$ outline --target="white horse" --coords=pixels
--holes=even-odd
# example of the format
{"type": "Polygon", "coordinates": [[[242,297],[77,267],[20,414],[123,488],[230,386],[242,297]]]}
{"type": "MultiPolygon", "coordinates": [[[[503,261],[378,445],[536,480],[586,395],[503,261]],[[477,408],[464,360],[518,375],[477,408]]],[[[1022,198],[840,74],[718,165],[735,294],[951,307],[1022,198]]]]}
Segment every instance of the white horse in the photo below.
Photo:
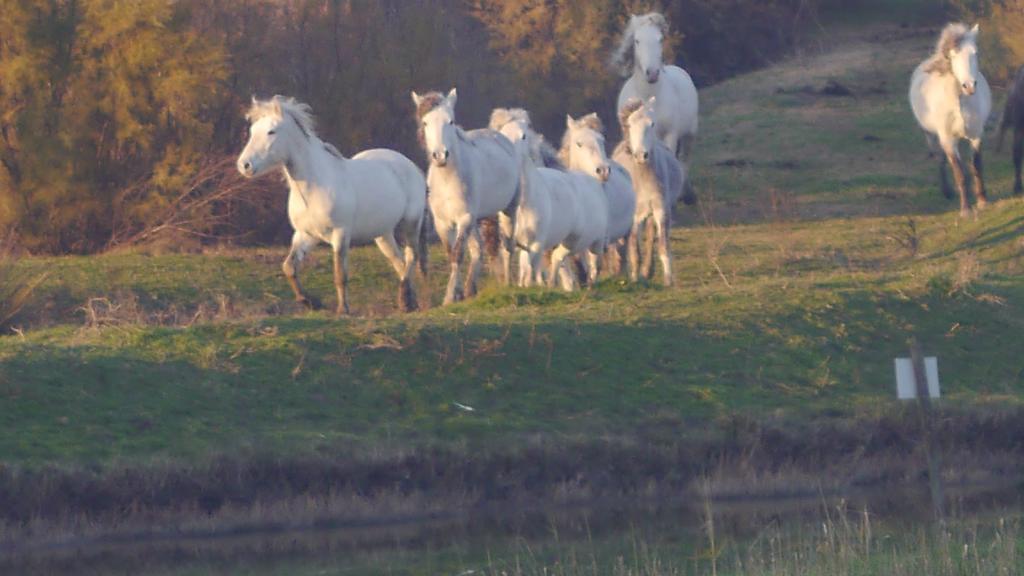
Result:
{"type": "Polygon", "coordinates": [[[620,164],[609,159],[606,152],[603,124],[597,114],[593,113],[578,120],[567,117],[567,128],[559,154],[562,163],[571,170],[580,172],[598,184],[604,195],[607,212],[605,237],[615,274],[621,269],[621,250],[632,236],[637,199],[630,176],[620,164]]]}
{"type": "Polygon", "coordinates": [[[978,25],[971,29],[961,23],[948,24],[940,35],[934,54],[918,66],[912,76],[909,96],[911,105],[918,122],[926,133],[929,145],[932,149],[941,148],[940,177],[943,192],[948,198],[952,198],[945,170],[947,164],[951,167],[961,202],[961,216],[969,216],[970,208],[963,171],[960,162],[959,141],[966,138],[974,150],[972,166],[978,209],[985,208],[987,198],[982,175],[982,136],[992,108],[992,99],[989,85],[979,69],[977,51],[978,25]]]}
{"type": "MultiPolygon", "coordinates": [[[[687,174],[698,129],[699,98],[696,88],[690,75],[680,67],[663,64],[662,46],[669,29],[668,22],[662,14],[653,12],[642,16],[632,15],[621,40],[612,57],[612,65],[624,77],[629,77],[620,91],[616,109],[620,111],[631,98],[647,101],[654,96],[657,103],[653,111],[657,136],[681,161],[687,174]]],[[[687,183],[684,200],[690,205],[696,200],[692,187],[687,183]]]]}
{"type": "Polygon", "coordinates": [[[502,281],[507,285],[511,278],[510,260],[518,192],[518,161],[514,146],[502,135],[488,128],[466,132],[455,123],[456,88],[446,96],[434,91],[422,96],[412,91],[412,99],[416,107],[420,141],[429,158],[430,166],[427,177],[430,193],[428,198],[437,231],[448,252],[451,269],[444,303],[449,304],[476,294],[483,248],[478,223],[481,218],[498,216],[502,239],[501,252],[504,277],[502,281]],[[459,277],[466,244],[470,251],[470,269],[465,280],[465,289],[459,286],[459,277]]]}
{"type": "Polygon", "coordinates": [[[662,264],[665,286],[672,286],[673,280],[668,237],[672,227],[672,207],[682,194],[685,181],[684,169],[672,153],[655,135],[653,112],[655,102],[653,98],[646,103],[636,99],[629,100],[618,115],[624,139],[615,149],[612,158],[623,165],[630,174],[637,197],[637,205],[634,222],[634,230],[629,242],[630,275],[633,281],[637,281],[641,270],[646,278],[650,279],[653,274],[653,256],[654,236],[657,235],[659,257],[662,264]],[[642,266],[639,261],[639,234],[644,225],[649,222],[654,225],[647,227],[647,239],[642,266]]]}
{"type": "Polygon", "coordinates": [[[528,112],[522,109],[510,109],[498,108],[491,113],[490,128],[500,132],[516,146],[520,159],[520,200],[517,210],[514,237],[516,244],[520,247],[519,286],[528,288],[544,281],[541,263],[542,255],[566,242],[573,233],[577,223],[576,178],[561,169],[545,167],[553,158],[545,151],[547,147],[542,136],[533,130],[528,112]]]}
{"type": "Polygon", "coordinates": [[[416,304],[411,276],[418,260],[425,271],[426,241],[423,235],[426,198],[426,183],[422,172],[412,161],[395,151],[381,149],[367,150],[347,160],[336,148],[317,137],[309,106],[288,98],[275,96],[266,102],[254,100],[246,118],[251,122],[249,141],[237,161],[237,168],[246,177],[255,177],[280,169],[284,174],[289,187],[288,212],[294,232],[290,251],[282,266],[297,301],[311,308],[319,308],[319,301],[303,291],[297,276],[299,265],[310,249],[322,240],[333,247],[334,277],[338,298],[337,314],[349,314],[347,292],[349,247],[374,240],[400,277],[399,304],[406,311],[415,310],[416,304]],[[404,260],[395,236],[397,231],[404,241],[404,260]]]}

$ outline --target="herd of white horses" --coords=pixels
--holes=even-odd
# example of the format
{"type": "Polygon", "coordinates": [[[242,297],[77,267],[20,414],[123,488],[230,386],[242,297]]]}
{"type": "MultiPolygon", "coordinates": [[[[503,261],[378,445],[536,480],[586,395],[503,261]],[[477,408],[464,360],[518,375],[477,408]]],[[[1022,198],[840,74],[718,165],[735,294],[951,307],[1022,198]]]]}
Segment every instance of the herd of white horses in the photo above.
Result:
{"type": "MultiPolygon", "coordinates": [[[[517,285],[524,287],[539,285],[575,290],[582,279],[593,285],[605,261],[612,274],[622,273],[624,250],[631,280],[653,276],[655,244],[666,285],[673,284],[669,238],[674,203],[689,193],[688,168],[698,128],[698,93],[688,72],[663,62],[662,47],[669,27],[661,14],[632,15],[611,60],[627,79],[619,94],[617,108],[623,139],[608,157],[602,121],[595,113],[576,119],[569,116],[560,149],[555,150],[533,129],[527,110],[496,108],[487,128],[465,131],[456,121],[457,92],[412,94],[420,143],[430,164],[426,176],[413,161],[393,150],[373,149],[346,159],[335,147],[316,137],[310,107],[291,98],[254,99],[249,113],[250,138],[236,165],[247,178],[281,170],[289,187],[288,214],[295,233],[282,268],[298,301],[314,309],[321,305],[301,287],[297,271],[305,255],[319,242],[331,244],[339,314],[349,313],[347,289],[349,246],[375,241],[400,278],[399,306],[407,311],[418,308],[412,282],[417,265],[425,272],[428,227],[431,220],[449,257],[450,271],[444,301],[445,305],[475,295],[484,253],[480,222],[496,217],[502,283],[512,284],[513,255],[518,250],[517,285]],[[646,233],[646,248],[641,261],[640,237],[646,233]],[[462,270],[467,250],[470,256],[464,281],[462,270]]],[[[946,193],[945,164],[952,168],[964,215],[970,210],[958,149],[959,140],[968,139],[974,150],[973,172],[979,208],[987,201],[981,173],[981,136],[992,107],[990,88],[978,69],[977,29],[953,23],[943,31],[934,54],[915,71],[911,83],[911,106],[930,142],[943,150],[942,183],[946,193]]]]}

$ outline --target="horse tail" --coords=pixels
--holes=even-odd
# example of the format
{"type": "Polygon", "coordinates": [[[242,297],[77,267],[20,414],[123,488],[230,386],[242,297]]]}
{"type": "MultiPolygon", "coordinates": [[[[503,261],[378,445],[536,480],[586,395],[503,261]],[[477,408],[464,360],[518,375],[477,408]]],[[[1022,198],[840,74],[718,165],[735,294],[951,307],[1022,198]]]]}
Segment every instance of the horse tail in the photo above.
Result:
{"type": "Polygon", "coordinates": [[[432,218],[432,214],[429,207],[424,208],[423,216],[420,223],[418,243],[417,246],[417,261],[422,275],[426,277],[428,273],[429,241],[429,237],[430,229],[433,225],[432,218]]]}

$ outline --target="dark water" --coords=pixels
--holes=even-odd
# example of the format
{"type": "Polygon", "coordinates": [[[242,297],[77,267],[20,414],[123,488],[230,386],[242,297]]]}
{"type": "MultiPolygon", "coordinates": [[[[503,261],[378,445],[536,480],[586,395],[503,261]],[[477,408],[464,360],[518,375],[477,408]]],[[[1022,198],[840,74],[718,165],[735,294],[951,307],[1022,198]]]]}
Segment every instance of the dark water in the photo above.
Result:
{"type": "MultiPolygon", "coordinates": [[[[283,532],[230,537],[96,543],[80,546],[23,551],[0,559],[0,574],[93,575],[325,575],[386,574],[402,575],[631,574],[711,574],[708,505],[711,511],[717,547],[746,554],[770,540],[810,541],[809,549],[820,548],[830,530],[845,530],[850,540],[860,540],[867,522],[872,537],[881,541],[924,532],[936,526],[928,498],[919,491],[880,491],[844,497],[813,496],[788,499],[700,502],[634,502],[540,510],[509,509],[486,511],[415,522],[391,523],[324,531],[283,532]]],[[[1015,486],[995,489],[949,490],[949,516],[978,525],[1002,526],[1006,518],[1019,518],[1021,495],[1015,486]]],[[[723,568],[719,573],[744,573],[723,568]]]]}

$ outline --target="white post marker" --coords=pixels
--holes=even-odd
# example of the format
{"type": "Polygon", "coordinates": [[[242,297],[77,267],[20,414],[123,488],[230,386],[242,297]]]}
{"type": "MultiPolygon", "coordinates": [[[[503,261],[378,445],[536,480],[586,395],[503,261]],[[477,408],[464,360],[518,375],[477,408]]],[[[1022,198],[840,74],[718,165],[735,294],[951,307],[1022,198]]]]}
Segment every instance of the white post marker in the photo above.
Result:
{"type": "MultiPolygon", "coordinates": [[[[918,398],[917,389],[914,373],[913,362],[911,358],[896,358],[895,367],[898,399],[903,400],[913,400],[918,398]]],[[[935,399],[940,398],[940,387],[938,373],[937,357],[925,357],[925,369],[929,394],[930,398],[935,399]]]]}

